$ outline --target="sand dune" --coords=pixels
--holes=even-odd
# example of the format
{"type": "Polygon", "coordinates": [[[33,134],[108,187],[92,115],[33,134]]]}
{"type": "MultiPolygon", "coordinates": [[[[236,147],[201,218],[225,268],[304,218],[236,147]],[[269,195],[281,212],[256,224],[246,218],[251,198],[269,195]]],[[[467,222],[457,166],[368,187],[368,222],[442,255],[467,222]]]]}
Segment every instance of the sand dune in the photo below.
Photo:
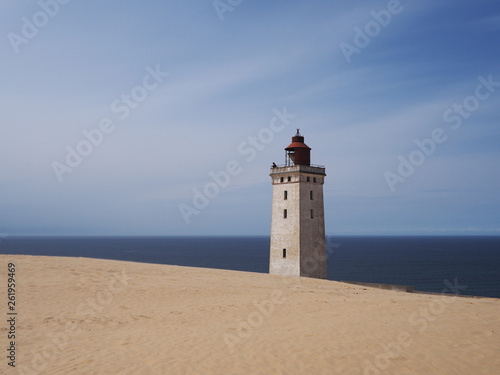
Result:
{"type": "MultiPolygon", "coordinates": [[[[417,294],[375,289],[329,281],[298,278],[285,278],[253,273],[90,259],[0,255],[0,281],[6,301],[7,265],[10,261],[16,265],[16,368],[8,366],[5,356],[0,365],[2,374],[297,374],[498,374],[500,367],[500,300],[417,294]]],[[[1,348],[9,348],[8,329],[3,324],[0,333],[1,348]]],[[[5,302],[0,313],[7,315],[5,302]]]]}

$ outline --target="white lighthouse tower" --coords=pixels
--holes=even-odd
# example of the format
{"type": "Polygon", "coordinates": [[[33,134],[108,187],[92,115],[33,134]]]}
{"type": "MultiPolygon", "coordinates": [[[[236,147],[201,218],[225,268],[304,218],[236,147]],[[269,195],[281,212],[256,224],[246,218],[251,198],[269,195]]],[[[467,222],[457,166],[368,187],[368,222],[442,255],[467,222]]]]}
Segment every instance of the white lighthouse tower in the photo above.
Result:
{"type": "Polygon", "coordinates": [[[304,142],[304,138],[297,128],[297,134],[292,138],[292,142],[285,150],[285,165],[276,166],[274,162],[270,174],[273,186],[271,234],[270,253],[270,274],[290,276],[300,276],[327,279],[323,189],[324,179],[326,175],[324,166],[310,165],[310,149],[304,142]]]}

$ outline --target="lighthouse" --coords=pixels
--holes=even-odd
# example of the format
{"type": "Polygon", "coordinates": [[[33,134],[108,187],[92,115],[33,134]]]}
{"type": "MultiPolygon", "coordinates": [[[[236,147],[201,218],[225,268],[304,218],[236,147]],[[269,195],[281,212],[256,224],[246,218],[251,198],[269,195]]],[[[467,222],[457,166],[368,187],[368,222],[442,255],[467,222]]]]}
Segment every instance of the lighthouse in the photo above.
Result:
{"type": "Polygon", "coordinates": [[[273,184],[270,254],[270,262],[269,273],[286,276],[299,276],[327,279],[324,211],[323,188],[325,173],[324,166],[310,164],[310,154],[311,148],[304,143],[304,138],[297,129],[296,135],[292,137],[292,143],[285,150],[285,164],[281,165],[272,164],[270,175],[273,184]]]}

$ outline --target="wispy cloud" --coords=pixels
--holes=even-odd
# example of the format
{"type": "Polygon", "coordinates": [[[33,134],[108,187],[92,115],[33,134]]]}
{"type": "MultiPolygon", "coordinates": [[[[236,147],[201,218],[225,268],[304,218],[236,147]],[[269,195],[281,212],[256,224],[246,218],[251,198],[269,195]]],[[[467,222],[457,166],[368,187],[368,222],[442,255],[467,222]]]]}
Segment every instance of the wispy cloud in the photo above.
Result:
{"type": "Polygon", "coordinates": [[[10,31],[21,32],[22,17],[30,17],[38,8],[37,2],[2,2],[0,16],[4,39],[0,46],[4,73],[0,80],[0,108],[2,115],[0,146],[0,202],[2,231],[9,233],[92,233],[223,234],[247,230],[252,233],[267,233],[271,188],[268,175],[270,162],[280,162],[296,127],[300,127],[312,151],[312,161],[327,166],[325,189],[328,233],[426,233],[430,230],[466,233],[498,232],[499,182],[495,168],[500,154],[498,126],[500,90],[474,112],[395,194],[390,194],[382,172],[397,167],[399,154],[406,157],[415,148],[415,139],[427,138],[435,127],[445,127],[443,111],[473,94],[478,76],[492,74],[500,81],[500,50],[495,47],[499,37],[498,7],[490,1],[471,2],[462,0],[451,2],[414,1],[402,3],[404,8],[350,64],[346,62],[338,43],[352,41],[355,27],[363,28],[373,17],[370,12],[386,9],[388,2],[245,2],[221,23],[210,2],[73,2],[32,40],[22,53],[15,55],[4,35],[10,31]],[[273,108],[286,106],[298,118],[278,135],[211,205],[202,219],[186,229],[176,205],[191,197],[192,189],[206,184],[210,172],[222,169],[230,159],[238,158],[237,146],[269,124],[273,108]],[[50,167],[51,162],[65,157],[65,145],[77,145],[83,130],[96,127],[100,119],[110,115],[110,102],[129,93],[142,80],[145,66],[159,64],[171,75],[164,84],[137,107],[61,186],[50,167]]]}

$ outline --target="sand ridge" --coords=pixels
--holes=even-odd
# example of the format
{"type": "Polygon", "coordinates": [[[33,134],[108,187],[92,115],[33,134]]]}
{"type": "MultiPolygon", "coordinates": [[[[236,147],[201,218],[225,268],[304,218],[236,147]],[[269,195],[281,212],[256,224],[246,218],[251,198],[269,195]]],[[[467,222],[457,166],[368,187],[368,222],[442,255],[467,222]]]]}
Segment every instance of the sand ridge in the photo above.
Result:
{"type": "MultiPolygon", "coordinates": [[[[0,364],[1,374],[324,374],[496,374],[500,366],[500,300],[485,298],[459,298],[451,296],[416,294],[376,289],[324,280],[282,277],[256,273],[78,258],[0,255],[0,285],[7,284],[7,263],[16,264],[18,310],[16,368],[8,367],[6,357],[0,364]]],[[[0,329],[0,344],[7,349],[8,343],[6,328],[0,329]]]]}

